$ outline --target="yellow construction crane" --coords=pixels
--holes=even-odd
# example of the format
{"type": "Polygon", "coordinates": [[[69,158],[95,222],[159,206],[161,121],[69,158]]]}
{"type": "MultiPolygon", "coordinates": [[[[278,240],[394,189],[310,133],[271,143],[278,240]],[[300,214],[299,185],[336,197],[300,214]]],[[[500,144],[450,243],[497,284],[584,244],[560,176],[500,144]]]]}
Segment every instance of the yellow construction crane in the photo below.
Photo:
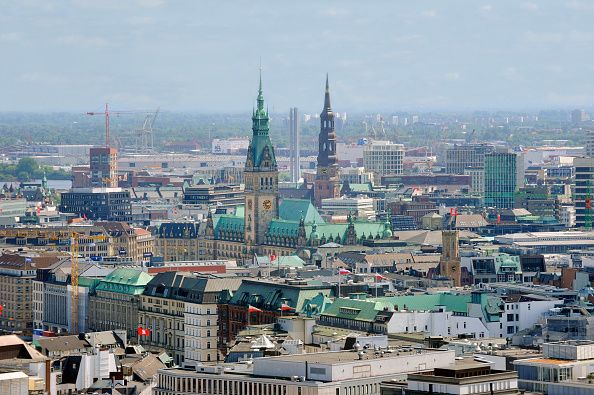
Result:
{"type": "Polygon", "coordinates": [[[71,299],[71,329],[72,334],[78,334],[79,318],[79,287],[78,289],[79,281],[79,244],[80,238],[103,241],[107,238],[105,235],[88,235],[75,232],[71,232],[70,243],[71,265],[71,284],[72,288],[71,299]]]}
{"type": "Polygon", "coordinates": [[[28,229],[10,228],[0,229],[0,238],[14,237],[17,238],[34,238],[39,237],[46,238],[50,241],[55,241],[70,238],[71,270],[71,283],[72,289],[71,302],[72,304],[71,313],[72,331],[74,335],[78,332],[79,288],[78,290],[79,280],[79,257],[80,239],[95,241],[105,241],[109,237],[101,234],[97,235],[89,235],[82,233],[69,230],[51,230],[47,228],[28,229]]]}

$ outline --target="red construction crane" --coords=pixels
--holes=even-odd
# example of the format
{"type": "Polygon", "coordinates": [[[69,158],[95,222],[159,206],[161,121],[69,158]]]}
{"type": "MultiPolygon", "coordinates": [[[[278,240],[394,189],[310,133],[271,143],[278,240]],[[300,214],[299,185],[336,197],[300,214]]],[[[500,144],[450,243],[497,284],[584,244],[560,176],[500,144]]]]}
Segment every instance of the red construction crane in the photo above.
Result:
{"type": "Polygon", "coordinates": [[[105,112],[87,112],[86,114],[91,116],[98,115],[105,115],[105,144],[108,149],[110,146],[110,116],[113,115],[129,114],[146,113],[154,113],[154,111],[114,111],[109,109],[109,103],[105,103],[105,112]]]}

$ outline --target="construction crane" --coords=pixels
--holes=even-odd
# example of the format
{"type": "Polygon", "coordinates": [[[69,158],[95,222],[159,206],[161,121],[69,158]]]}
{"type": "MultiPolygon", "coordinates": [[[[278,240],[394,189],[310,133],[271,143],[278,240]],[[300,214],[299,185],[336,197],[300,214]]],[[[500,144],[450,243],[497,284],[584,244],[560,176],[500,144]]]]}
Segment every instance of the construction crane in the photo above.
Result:
{"type": "Polygon", "coordinates": [[[110,110],[108,102],[105,105],[105,110],[102,112],[87,112],[86,114],[91,116],[100,115],[105,116],[105,147],[110,148],[110,117],[113,115],[134,114],[145,113],[152,114],[156,112],[152,111],[116,111],[110,110]]]}
{"type": "Polygon", "coordinates": [[[135,149],[136,153],[152,153],[154,149],[154,143],[153,126],[156,119],[159,113],[160,109],[158,107],[154,113],[146,114],[143,124],[141,129],[136,130],[136,140],[135,149]]]}
{"type": "Polygon", "coordinates": [[[75,232],[71,232],[70,243],[71,265],[71,285],[72,289],[71,296],[71,334],[78,334],[79,318],[79,262],[79,244],[80,238],[102,241],[108,238],[104,235],[88,235],[75,232]]]}

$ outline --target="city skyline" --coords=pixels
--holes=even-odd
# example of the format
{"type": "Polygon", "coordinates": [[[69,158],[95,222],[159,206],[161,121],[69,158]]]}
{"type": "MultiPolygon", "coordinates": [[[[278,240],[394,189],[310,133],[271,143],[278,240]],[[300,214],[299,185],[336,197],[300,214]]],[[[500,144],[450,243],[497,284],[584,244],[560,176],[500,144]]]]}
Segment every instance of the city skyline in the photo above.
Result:
{"type": "Polygon", "coordinates": [[[450,2],[446,5],[435,1],[413,4],[401,2],[381,2],[371,6],[357,2],[303,3],[282,6],[266,2],[256,9],[247,2],[228,4],[210,3],[198,8],[192,1],[184,4],[155,0],[139,0],[131,3],[78,1],[50,4],[33,1],[7,7],[0,19],[0,45],[9,61],[0,80],[11,95],[0,100],[1,111],[86,111],[108,101],[116,108],[151,108],[159,106],[169,111],[222,112],[241,113],[253,103],[250,97],[261,57],[271,112],[282,112],[294,106],[310,112],[320,107],[319,89],[323,86],[326,71],[330,73],[337,111],[420,111],[521,110],[584,107],[589,109],[594,101],[594,85],[588,78],[592,71],[588,49],[594,41],[594,30],[588,23],[594,7],[586,2],[450,2]]]}

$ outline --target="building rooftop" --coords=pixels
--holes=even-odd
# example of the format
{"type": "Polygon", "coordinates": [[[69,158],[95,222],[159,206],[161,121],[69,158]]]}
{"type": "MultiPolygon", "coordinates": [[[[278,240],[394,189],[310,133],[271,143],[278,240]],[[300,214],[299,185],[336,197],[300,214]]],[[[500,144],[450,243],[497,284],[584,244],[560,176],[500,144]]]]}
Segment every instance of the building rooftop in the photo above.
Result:
{"type": "Polygon", "coordinates": [[[338,364],[354,362],[360,360],[367,360],[400,356],[410,356],[435,352],[442,352],[436,349],[406,348],[402,348],[383,350],[377,352],[371,349],[360,351],[363,353],[362,358],[356,350],[326,352],[303,354],[283,355],[268,358],[281,362],[306,362],[310,364],[338,364]]]}

